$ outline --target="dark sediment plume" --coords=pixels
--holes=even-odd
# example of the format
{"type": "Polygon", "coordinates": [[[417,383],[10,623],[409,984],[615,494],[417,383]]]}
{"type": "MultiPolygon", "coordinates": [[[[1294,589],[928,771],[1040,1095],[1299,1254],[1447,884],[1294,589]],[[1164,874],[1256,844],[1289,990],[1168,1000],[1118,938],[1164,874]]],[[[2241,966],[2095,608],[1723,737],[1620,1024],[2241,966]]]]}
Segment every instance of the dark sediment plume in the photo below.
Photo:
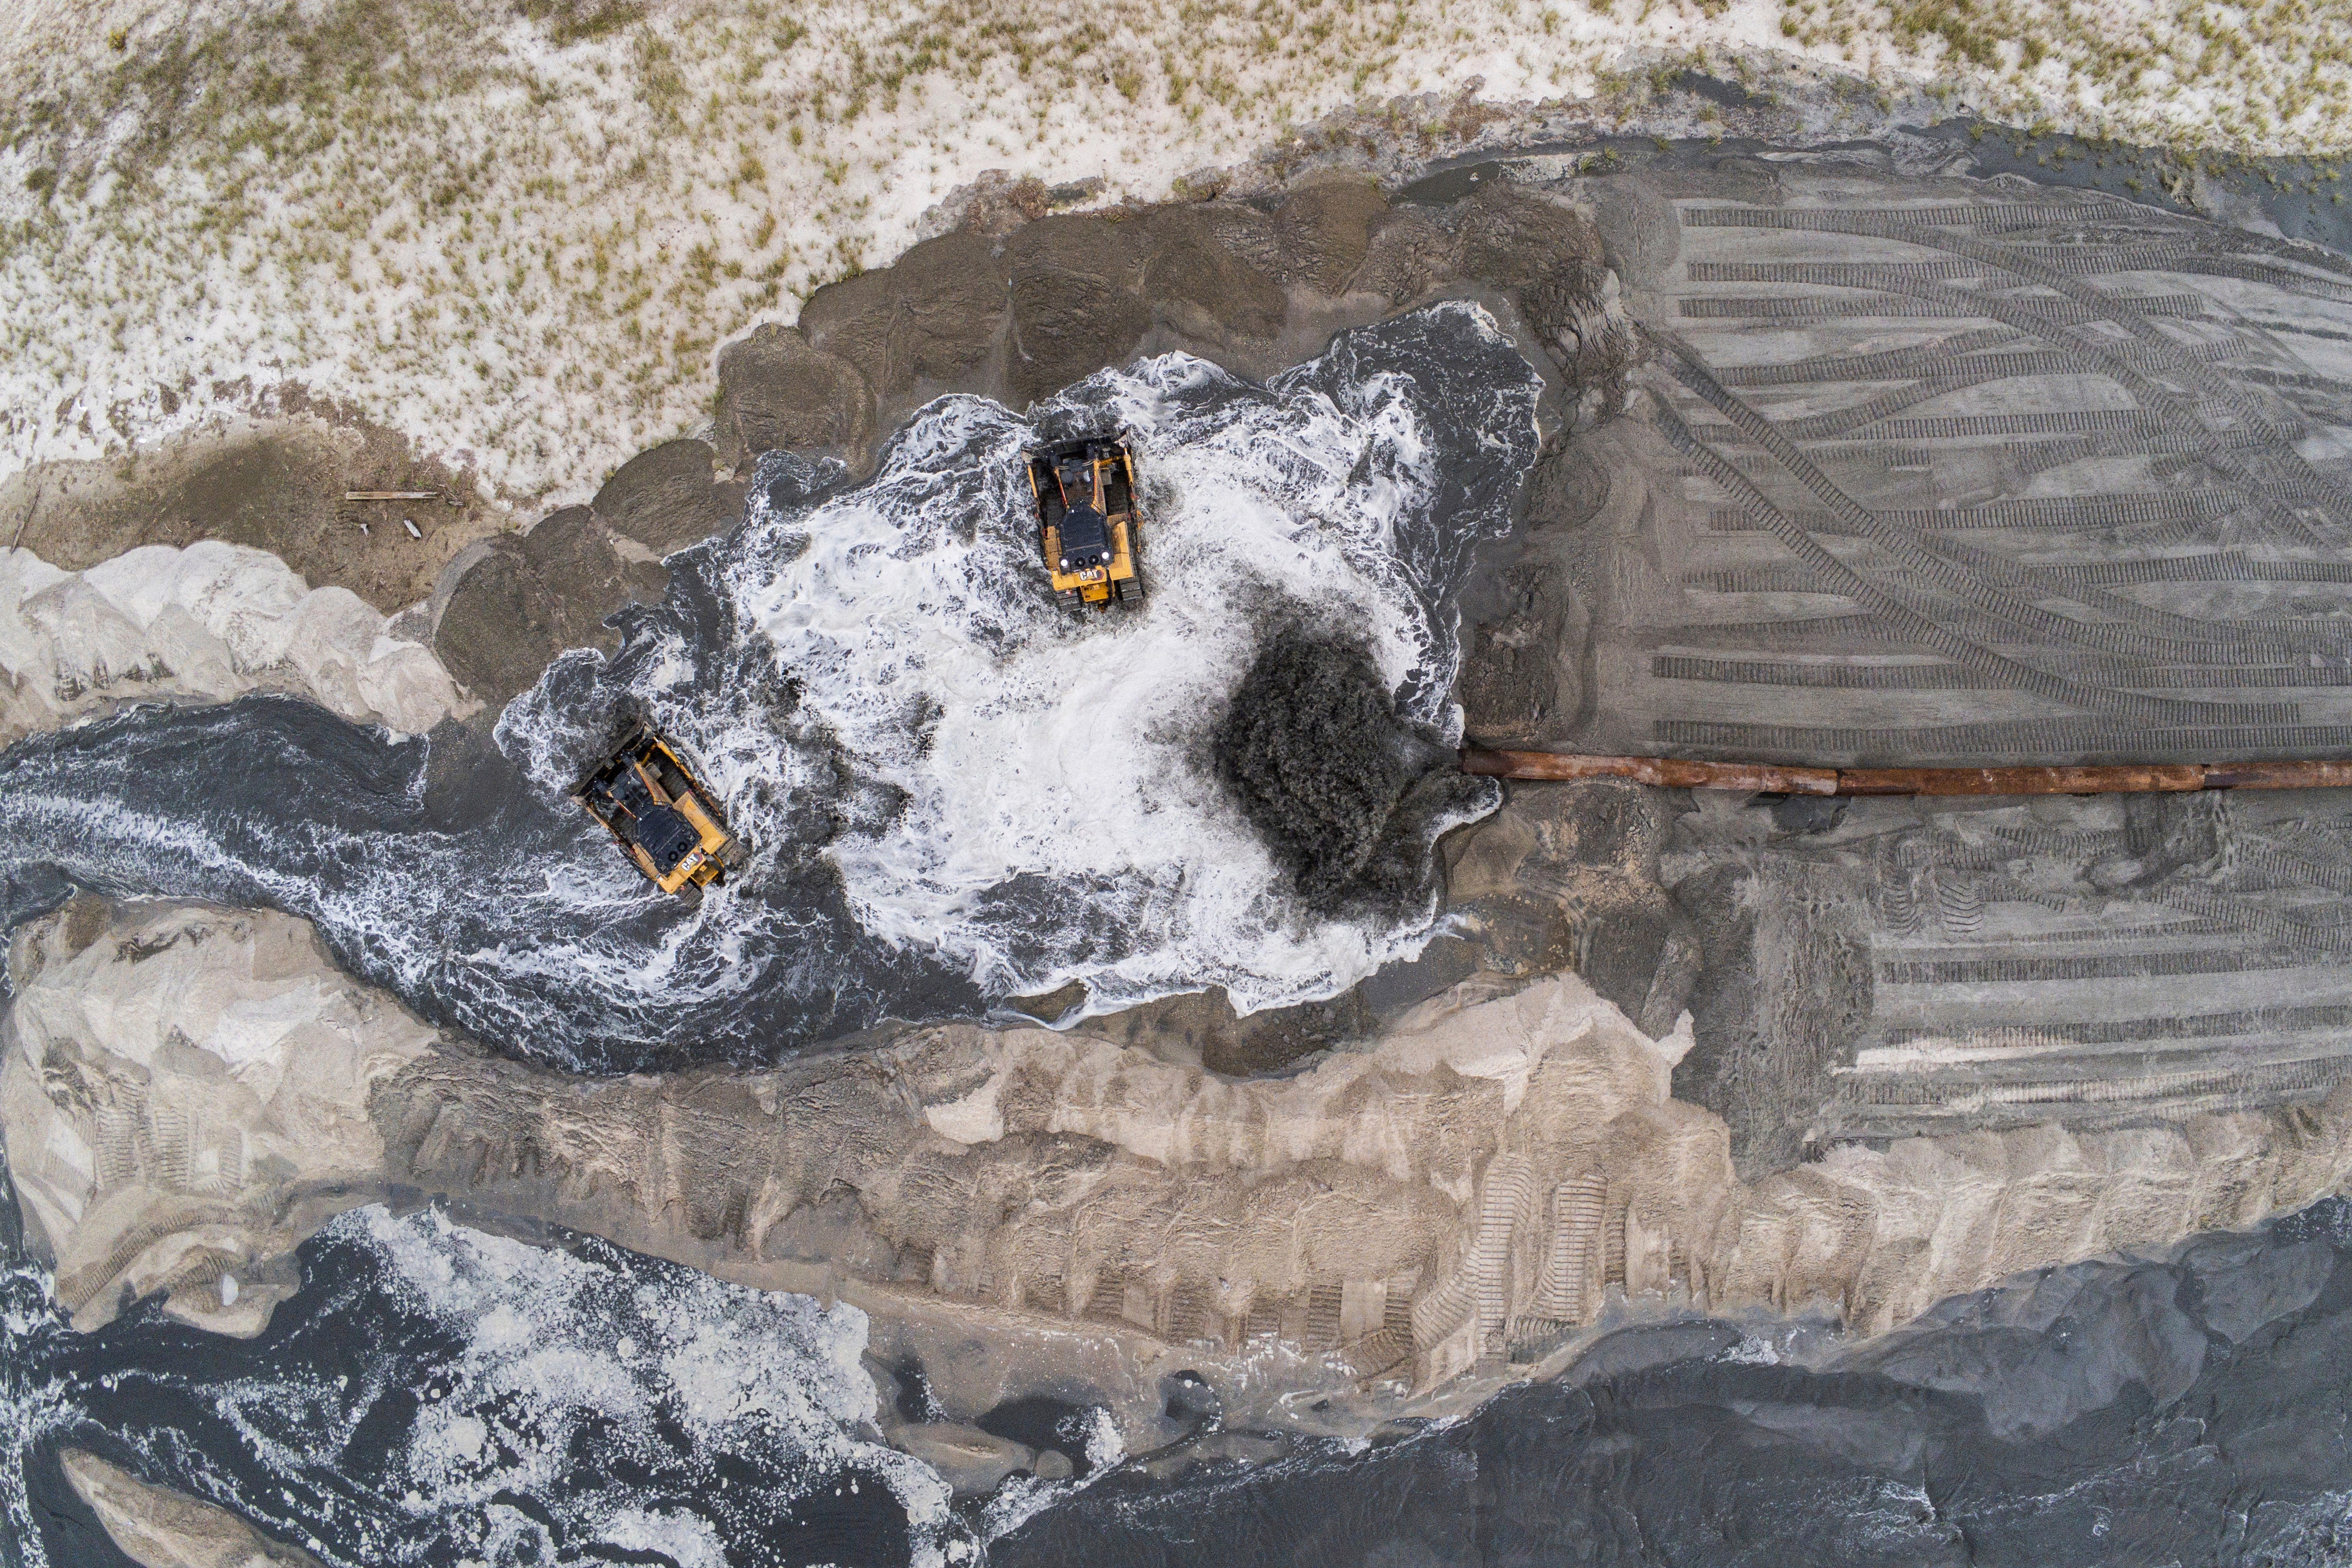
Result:
{"type": "Polygon", "coordinates": [[[1213,739],[1217,771],[1303,901],[1320,911],[1361,903],[1394,907],[1425,895],[1431,879],[1428,845],[1449,814],[1473,799],[1475,784],[1452,772],[1452,755],[1434,731],[1404,716],[1366,648],[1348,638],[1294,626],[1280,630],[1264,645],[1240,684],[1213,739]]]}

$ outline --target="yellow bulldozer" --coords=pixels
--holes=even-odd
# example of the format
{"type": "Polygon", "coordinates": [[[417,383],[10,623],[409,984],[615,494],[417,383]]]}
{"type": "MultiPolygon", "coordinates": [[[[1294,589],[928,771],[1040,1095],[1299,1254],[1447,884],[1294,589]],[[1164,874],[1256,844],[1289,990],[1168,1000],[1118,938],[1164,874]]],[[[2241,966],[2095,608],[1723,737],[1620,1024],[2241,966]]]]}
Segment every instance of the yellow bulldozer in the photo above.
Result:
{"type": "Polygon", "coordinates": [[[1033,449],[1025,455],[1026,467],[1036,506],[1041,552],[1055,592],[1073,606],[1103,608],[1114,601],[1139,602],[1145,595],[1135,560],[1140,527],[1131,453],[1126,441],[1114,435],[1076,439],[1033,449]]]}
{"type": "Polygon", "coordinates": [[[728,829],[715,797],[697,780],[675,749],[646,724],[634,723],[618,744],[588,770],[571,798],[608,831],[639,871],[663,893],[698,897],[702,887],[721,883],[727,870],[742,863],[749,847],[728,829]]]}

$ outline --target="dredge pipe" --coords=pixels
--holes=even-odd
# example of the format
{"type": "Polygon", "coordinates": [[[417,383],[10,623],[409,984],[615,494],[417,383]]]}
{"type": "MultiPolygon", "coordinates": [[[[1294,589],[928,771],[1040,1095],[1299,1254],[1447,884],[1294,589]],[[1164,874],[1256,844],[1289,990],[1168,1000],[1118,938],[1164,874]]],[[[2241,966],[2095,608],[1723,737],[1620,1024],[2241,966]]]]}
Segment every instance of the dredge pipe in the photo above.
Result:
{"type": "Polygon", "coordinates": [[[2301,789],[2352,787],[2352,760],[2299,760],[2214,764],[2137,764],[2062,767],[1826,768],[1747,762],[1725,762],[1466,748],[1460,755],[1465,774],[1519,780],[1572,780],[1612,777],[1666,788],[1709,789],[1810,796],[2021,796],[2196,791],[2233,789],[2301,789]]]}

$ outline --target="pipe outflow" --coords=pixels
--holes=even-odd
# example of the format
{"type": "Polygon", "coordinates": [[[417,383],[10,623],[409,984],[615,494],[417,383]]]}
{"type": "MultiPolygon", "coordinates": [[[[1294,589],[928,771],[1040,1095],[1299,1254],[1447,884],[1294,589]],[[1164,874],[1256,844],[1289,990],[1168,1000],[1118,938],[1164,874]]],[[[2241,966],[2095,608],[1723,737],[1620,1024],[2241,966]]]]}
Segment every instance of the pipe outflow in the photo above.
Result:
{"type": "Polygon", "coordinates": [[[1511,779],[1563,781],[1612,777],[1662,787],[1818,796],[2021,796],[2196,791],[2233,789],[2303,789],[2352,787],[2352,760],[2297,760],[2212,764],[2136,764],[2066,767],[1830,768],[1750,762],[1725,762],[1466,748],[1461,752],[1461,768],[1466,774],[1511,779]]]}

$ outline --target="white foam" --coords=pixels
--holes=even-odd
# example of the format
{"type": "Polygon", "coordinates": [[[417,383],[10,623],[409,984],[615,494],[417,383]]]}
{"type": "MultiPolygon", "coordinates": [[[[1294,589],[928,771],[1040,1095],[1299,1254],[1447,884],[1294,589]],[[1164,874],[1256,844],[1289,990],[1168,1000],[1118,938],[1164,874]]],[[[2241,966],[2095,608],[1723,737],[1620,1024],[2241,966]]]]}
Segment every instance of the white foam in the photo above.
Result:
{"type": "Polygon", "coordinates": [[[730,1568],[730,1560],[717,1531],[707,1519],[681,1511],[632,1510],[623,1510],[604,1521],[597,1539],[630,1551],[657,1552],[678,1568],[730,1568]]]}
{"type": "Polygon", "coordinates": [[[726,1539],[877,1482],[906,1513],[917,1567],[970,1560],[970,1539],[937,1472],[876,1440],[876,1388],[860,1365],[867,1325],[856,1308],[723,1283],[692,1270],[614,1254],[583,1257],[470,1231],[433,1210],[397,1218],[377,1207],[337,1217],[314,1245],[352,1249],[361,1262],[312,1285],[322,1322],[306,1322],[279,1351],[249,1349],[269,1371],[238,1376],[185,1369],[178,1352],[151,1340],[93,1351],[53,1307],[46,1271],[23,1265],[0,1269],[0,1550],[29,1568],[48,1568],[25,1479],[37,1448],[89,1428],[88,1396],[152,1384],[162,1396],[147,1418],[108,1416],[114,1430],[173,1486],[235,1510],[336,1564],[553,1561],[556,1543],[541,1516],[553,1518],[563,1538],[664,1552],[685,1568],[724,1564],[726,1539]],[[227,1424],[235,1450],[191,1458],[190,1439],[220,1436],[180,1403],[195,1399],[227,1424]],[[750,1499],[710,1484],[722,1467],[740,1470],[758,1490],[750,1499]],[[381,1421],[414,1394],[420,1402],[404,1423],[381,1421]],[[615,1354],[619,1329],[637,1354],[615,1354]]]}
{"type": "MultiPolygon", "coordinates": [[[[1204,427],[1168,408],[1169,393],[1215,375],[1204,363],[1171,355],[1110,379],[1108,404],[1135,434],[1147,485],[1146,601],[1139,610],[1070,620],[1004,616],[1003,584],[1036,576],[1024,495],[1001,495],[971,533],[910,517],[921,486],[892,479],[799,521],[811,543],[768,579],[738,577],[744,603],[844,750],[908,800],[887,832],[845,838],[828,852],[867,931],[898,943],[930,943],[963,958],[987,988],[1035,990],[1082,978],[1101,1002],[1215,979],[1245,1009],[1345,988],[1397,951],[1400,934],[1380,921],[1307,918],[1284,905],[1282,875],[1202,762],[1204,717],[1220,710],[1258,647],[1270,597],[1360,630],[1391,687],[1433,669],[1447,685],[1454,655],[1395,549],[1401,520],[1429,507],[1438,477],[1408,386],[1371,386],[1362,407],[1344,412],[1320,394],[1297,388],[1204,427]],[[1023,908],[999,913],[992,897],[1023,875],[1096,889],[1121,937],[1098,955],[1063,954],[1043,970],[1022,952],[1038,939],[1023,908]],[[920,736],[908,733],[911,711],[937,715],[920,736]]],[[[1026,429],[972,410],[996,425],[976,457],[1015,486],[1026,429]]],[[[1444,725],[1457,716],[1433,702],[1413,716],[1444,725]]]]}
{"type": "MultiPolygon", "coordinates": [[[[1041,418],[1130,432],[1142,487],[1144,604],[1079,614],[1053,602],[1043,585],[1022,454],[1038,429],[984,399],[945,399],[917,417],[871,483],[807,507],[775,508],[756,490],[746,532],[719,557],[716,583],[764,643],[772,685],[791,683],[799,704],[782,730],[767,691],[717,691],[657,650],[637,662],[632,696],[694,746],[739,828],[771,851],[794,837],[795,794],[818,787],[837,758],[892,805],[856,820],[824,848],[867,936],[944,954],[992,994],[1030,994],[1081,979],[1097,1009],[1220,983],[1244,1010],[1336,993],[1427,939],[1435,909],[1330,916],[1306,911],[1209,765],[1208,731],[1276,624],[1302,613],[1360,639],[1412,718],[1458,735],[1449,693],[1458,655],[1446,600],[1475,538],[1504,525],[1503,502],[1533,455],[1536,377],[1480,308],[1454,304],[1342,342],[1333,356],[1261,390],[1182,354],[1098,374],[1041,418]],[[1441,499],[1473,468],[1486,500],[1441,499]]],[[[557,713],[553,680],[504,717],[501,738],[553,794],[575,766],[577,716],[557,713]]]]}
{"type": "MultiPolygon", "coordinates": [[[[222,807],[216,792],[180,798],[184,758],[152,758],[128,734],[110,747],[25,757],[0,803],[0,835],[19,862],[56,859],[85,883],[299,910],[397,992],[432,1011],[432,996],[464,1006],[466,1026],[546,1061],[578,1068],[593,1059],[583,1053],[583,1002],[605,1035],[619,1039],[627,1009],[657,1017],[739,996],[761,977],[760,967],[729,962],[724,921],[665,925],[647,941],[630,925],[653,896],[635,870],[589,833],[536,855],[485,855],[479,839],[432,831],[407,815],[413,798],[348,814],[316,803],[348,779],[331,760],[311,777],[278,775],[288,796],[222,807]],[[163,802],[144,789],[157,766],[169,769],[163,802]]],[[[247,1072],[267,1069],[273,1021],[267,1009],[224,1015],[205,1044],[247,1072]]],[[[268,736],[277,718],[258,716],[236,722],[247,737],[268,736]]]]}
{"type": "MultiPolygon", "coordinates": [[[[380,1285],[402,1312],[418,1313],[455,1351],[428,1369],[421,1401],[377,1488],[412,1519],[451,1521],[452,1544],[490,1562],[523,1561],[551,1545],[540,1521],[502,1500],[517,1493],[560,1520],[565,1534],[667,1553],[683,1566],[725,1563],[723,1523],[674,1495],[639,1495],[610,1473],[614,1461],[653,1474],[683,1453],[701,1485],[709,1468],[727,1461],[748,1467],[776,1510],[844,1488],[848,1471],[878,1478],[908,1512],[917,1562],[938,1562],[960,1535],[945,1482],[925,1466],[867,1437],[877,1411],[875,1386],[860,1367],[866,1322],[856,1308],[733,1286],[680,1268],[628,1268],[472,1231],[433,1210],[399,1218],[375,1207],[342,1215],[326,1229],[326,1243],[356,1245],[378,1259],[380,1285]],[[625,1327],[635,1354],[614,1353],[615,1330],[625,1327]],[[583,1473],[581,1445],[604,1457],[583,1473]]],[[[222,1412],[282,1473],[299,1474],[317,1461],[281,1442],[289,1405],[362,1410],[296,1379],[232,1381],[211,1393],[222,1412]]],[[[361,1561],[406,1560],[383,1525],[359,1524],[361,1561]]],[[[322,1430],[314,1435],[325,1446],[349,1436],[322,1430]]]]}
{"type": "Polygon", "coordinates": [[[54,1343],[70,1332],[64,1314],[55,1307],[48,1271],[28,1264],[0,1264],[0,1550],[14,1549],[23,1568],[49,1568],[44,1540],[28,1495],[27,1469],[36,1447],[73,1427],[79,1417],[71,1379],[41,1365],[43,1342],[54,1343]]]}
{"type": "MultiPolygon", "coordinates": [[[[283,907],[309,916],[342,956],[432,1016],[548,1062],[604,1071],[643,1065],[660,1049],[765,1056],[919,1008],[967,1007],[928,962],[939,955],[1013,996],[1083,978],[1097,1008],[1222,983],[1244,1009],[1332,994],[1428,937],[1429,905],[1328,918],[1302,908],[1206,765],[1206,733],[1276,618],[1300,606],[1363,641],[1412,717],[1446,731],[1456,652],[1449,598],[1475,540],[1496,534],[1534,447],[1535,375],[1476,307],[1454,304],[1343,336],[1331,354],[1263,389],[1178,356],[1098,376],[1041,418],[1131,426],[1142,455],[1146,603],[1077,618],[1045,589],[1020,453],[1037,427],[983,400],[946,399],[895,440],[873,485],[778,509],[764,488],[743,531],[672,560],[673,600],[638,612],[621,653],[571,653],[500,717],[500,745],[530,771],[545,810],[504,798],[457,821],[425,812],[423,764],[289,704],[121,723],[85,744],[24,747],[0,802],[0,862],[59,864],[84,885],[283,907]],[[657,895],[563,796],[626,697],[681,742],[757,852],[695,911],[657,895]]],[[[244,602],[130,576],[117,620],[244,602]]],[[[222,1021],[224,1060],[266,1059],[276,1023],[262,1013],[222,1021]]]]}

